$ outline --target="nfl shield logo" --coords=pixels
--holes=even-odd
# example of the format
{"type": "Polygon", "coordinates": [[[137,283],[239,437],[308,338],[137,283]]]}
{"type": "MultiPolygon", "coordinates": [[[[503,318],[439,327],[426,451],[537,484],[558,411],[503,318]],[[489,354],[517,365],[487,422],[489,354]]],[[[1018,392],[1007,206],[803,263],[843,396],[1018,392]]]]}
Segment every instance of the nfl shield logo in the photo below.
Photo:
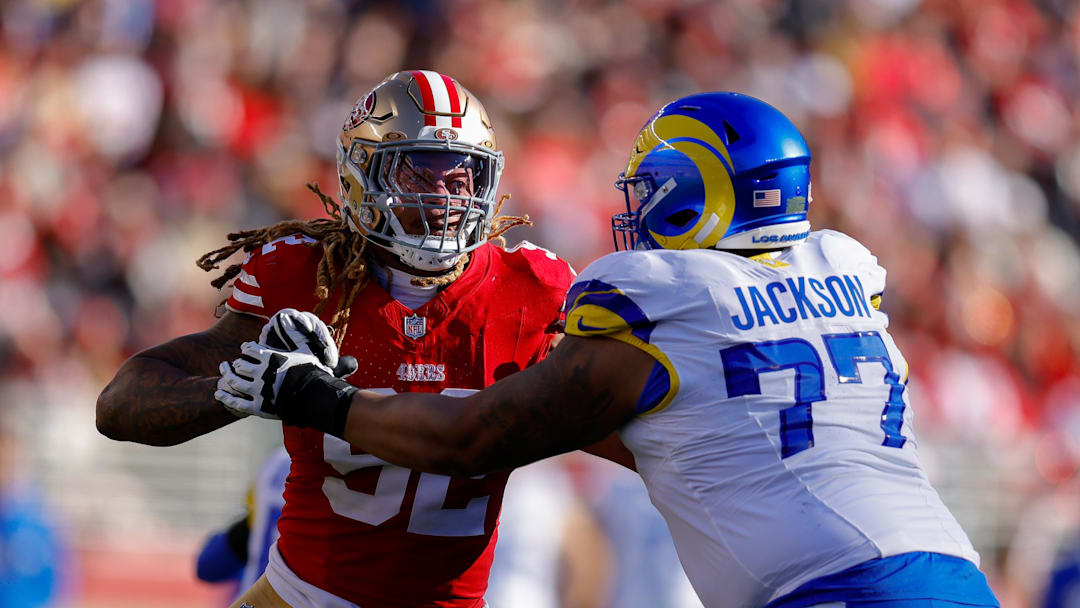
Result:
{"type": "Polygon", "coordinates": [[[423,337],[426,333],[426,317],[422,317],[418,315],[414,314],[413,315],[405,317],[404,324],[404,334],[408,337],[415,340],[423,337]]]}

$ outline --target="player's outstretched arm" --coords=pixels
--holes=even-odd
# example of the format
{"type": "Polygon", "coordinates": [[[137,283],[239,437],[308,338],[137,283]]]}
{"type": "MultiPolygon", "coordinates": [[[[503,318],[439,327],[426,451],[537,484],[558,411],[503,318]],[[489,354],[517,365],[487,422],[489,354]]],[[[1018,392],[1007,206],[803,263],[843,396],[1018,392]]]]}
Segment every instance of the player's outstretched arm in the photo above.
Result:
{"type": "Polygon", "coordinates": [[[214,399],[219,374],[218,367],[222,360],[230,360],[239,356],[241,342],[258,339],[264,321],[252,316],[227,312],[216,324],[205,331],[180,337],[138,353],[126,361],[98,398],[96,413],[98,431],[112,439],[162,446],[178,444],[221,427],[239,419],[214,399]]]}
{"type": "MultiPolygon", "coordinates": [[[[635,459],[631,451],[624,445],[616,432],[612,432],[608,436],[593,444],[583,447],[582,451],[617,464],[636,472],[636,466],[635,459]]],[[[565,333],[559,332],[553,339],[548,350],[549,356],[565,337],[565,333]]]]}
{"type": "Polygon", "coordinates": [[[605,438],[593,444],[582,448],[583,451],[592,455],[620,465],[632,471],[637,471],[635,458],[633,454],[622,442],[617,432],[613,432],[605,438]]]}
{"type": "Polygon", "coordinates": [[[387,461],[418,470],[453,475],[474,475],[517,466],[593,444],[605,438],[632,418],[655,360],[639,349],[612,339],[567,336],[549,358],[466,398],[408,392],[386,397],[362,390],[352,397],[343,434],[348,442],[387,461]]]}

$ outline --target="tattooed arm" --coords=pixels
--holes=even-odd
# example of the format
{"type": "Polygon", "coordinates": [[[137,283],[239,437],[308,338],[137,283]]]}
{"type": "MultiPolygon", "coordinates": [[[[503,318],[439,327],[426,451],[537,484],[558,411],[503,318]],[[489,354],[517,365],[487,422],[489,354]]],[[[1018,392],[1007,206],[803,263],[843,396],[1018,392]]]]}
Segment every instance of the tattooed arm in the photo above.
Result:
{"type": "MultiPolygon", "coordinates": [[[[597,442],[582,448],[584,452],[610,461],[636,472],[636,462],[632,453],[622,442],[615,430],[606,437],[597,442]]],[[[548,350],[548,357],[566,336],[561,332],[556,334],[552,340],[548,350]]]]}
{"type": "Polygon", "coordinates": [[[631,419],[655,359],[634,347],[612,339],[567,336],[559,347],[544,361],[510,376],[465,399],[433,394],[411,393],[383,396],[362,390],[353,396],[343,437],[352,444],[389,462],[418,470],[453,475],[473,475],[520,465],[597,443],[631,419]]]}
{"type": "Polygon", "coordinates": [[[264,321],[253,316],[227,312],[216,324],[205,331],[180,337],[138,353],[126,361],[97,399],[97,429],[104,435],[113,439],[161,446],[178,444],[226,425],[238,419],[214,399],[219,362],[239,357],[241,343],[248,340],[257,340],[264,321]]]}

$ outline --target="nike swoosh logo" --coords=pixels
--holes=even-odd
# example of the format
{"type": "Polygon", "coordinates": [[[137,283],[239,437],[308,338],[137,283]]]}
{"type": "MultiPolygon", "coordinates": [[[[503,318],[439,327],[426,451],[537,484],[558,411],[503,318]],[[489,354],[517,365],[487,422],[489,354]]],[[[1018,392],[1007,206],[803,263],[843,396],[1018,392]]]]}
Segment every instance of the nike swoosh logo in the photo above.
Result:
{"type": "Polygon", "coordinates": [[[606,328],[600,327],[587,326],[582,323],[582,320],[579,316],[577,324],[577,328],[582,331],[601,331],[606,328]]]}

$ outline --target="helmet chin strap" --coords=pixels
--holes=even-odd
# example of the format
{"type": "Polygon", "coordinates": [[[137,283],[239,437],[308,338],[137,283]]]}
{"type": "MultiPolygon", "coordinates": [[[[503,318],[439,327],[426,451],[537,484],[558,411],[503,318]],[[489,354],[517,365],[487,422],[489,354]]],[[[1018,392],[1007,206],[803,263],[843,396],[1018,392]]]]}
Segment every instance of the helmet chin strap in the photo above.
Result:
{"type": "MultiPolygon", "coordinates": [[[[409,267],[419,270],[428,272],[449,270],[453,268],[463,253],[457,250],[457,239],[443,241],[442,237],[411,235],[407,233],[397,217],[388,207],[387,217],[394,239],[405,243],[391,242],[383,247],[398,256],[399,261],[409,267]],[[443,253],[421,250],[425,245],[437,247],[441,241],[445,245],[452,245],[453,249],[449,249],[443,253]]],[[[388,197],[388,201],[392,201],[393,197],[388,197]]]]}
{"type": "MultiPolygon", "coordinates": [[[[447,258],[438,258],[428,252],[419,251],[393,243],[386,243],[373,239],[369,239],[370,244],[376,247],[374,251],[385,252],[385,256],[376,254],[376,260],[386,267],[398,262],[401,266],[397,269],[407,273],[419,272],[424,273],[436,273],[433,277],[450,271],[454,268],[465,253],[451,254],[442,254],[447,258]]],[[[425,274],[417,274],[413,276],[419,277],[428,276],[425,274]]]]}
{"type": "Polygon", "coordinates": [[[392,244],[387,248],[397,255],[399,260],[408,267],[423,271],[446,271],[453,268],[464,253],[457,253],[447,257],[442,257],[438,254],[405,247],[396,244],[392,244]]]}
{"type": "Polygon", "coordinates": [[[364,233],[359,228],[354,221],[352,210],[350,207],[344,204],[340,204],[341,215],[346,218],[346,222],[351,231],[362,235],[364,233]]]}

